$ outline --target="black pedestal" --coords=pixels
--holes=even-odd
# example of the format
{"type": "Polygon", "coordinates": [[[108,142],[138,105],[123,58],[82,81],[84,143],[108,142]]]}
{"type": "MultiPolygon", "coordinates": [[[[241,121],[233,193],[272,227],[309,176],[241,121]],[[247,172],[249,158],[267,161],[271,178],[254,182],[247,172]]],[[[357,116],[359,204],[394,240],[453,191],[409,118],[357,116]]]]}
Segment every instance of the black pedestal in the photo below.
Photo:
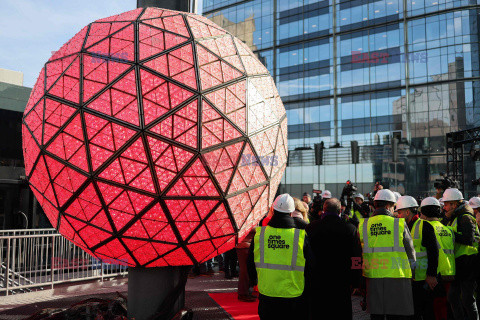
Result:
{"type": "Polygon", "coordinates": [[[185,286],[188,270],[183,267],[160,267],[158,268],[129,268],[128,279],[128,315],[129,319],[142,320],[152,319],[153,315],[156,319],[169,320],[184,307],[185,299],[185,286]]]}

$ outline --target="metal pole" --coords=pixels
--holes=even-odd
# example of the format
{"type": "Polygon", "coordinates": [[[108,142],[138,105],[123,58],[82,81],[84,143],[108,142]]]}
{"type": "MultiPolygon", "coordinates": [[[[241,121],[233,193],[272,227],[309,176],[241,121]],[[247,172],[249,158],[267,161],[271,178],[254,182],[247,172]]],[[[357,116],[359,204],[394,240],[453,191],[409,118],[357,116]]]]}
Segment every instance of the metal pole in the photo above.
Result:
{"type": "Polygon", "coordinates": [[[354,164],[355,179],[355,181],[354,179],[355,183],[359,183],[357,181],[357,163],[354,164]]]}
{"type": "Polygon", "coordinates": [[[395,170],[394,168],[395,172],[394,170],[395,178],[394,178],[395,180],[395,191],[399,192],[398,191],[398,187],[397,174],[397,162],[394,162],[394,166],[395,170]]]}
{"type": "Polygon", "coordinates": [[[10,238],[8,238],[7,241],[7,250],[6,265],[5,284],[6,292],[7,297],[9,293],[9,279],[10,261],[10,251],[11,247],[10,238]]]}
{"type": "Polygon", "coordinates": [[[333,20],[332,24],[333,52],[333,91],[334,113],[334,144],[338,144],[338,119],[337,86],[337,38],[336,29],[337,25],[336,20],[336,1],[334,0],[332,2],[332,16],[333,20]]]}
{"type": "Polygon", "coordinates": [[[55,251],[54,236],[51,237],[52,241],[51,259],[51,266],[50,271],[51,269],[51,289],[55,288],[54,287],[54,259],[55,251]]]}

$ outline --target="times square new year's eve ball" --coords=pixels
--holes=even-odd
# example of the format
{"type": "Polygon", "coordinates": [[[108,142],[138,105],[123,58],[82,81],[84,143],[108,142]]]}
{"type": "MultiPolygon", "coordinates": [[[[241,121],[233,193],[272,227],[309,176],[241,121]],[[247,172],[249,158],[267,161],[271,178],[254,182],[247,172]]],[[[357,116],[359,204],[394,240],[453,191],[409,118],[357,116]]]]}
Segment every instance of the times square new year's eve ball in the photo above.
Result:
{"type": "Polygon", "coordinates": [[[52,55],[41,71],[30,97],[23,118],[23,147],[26,172],[31,188],[51,223],[65,237],[94,256],[135,266],[147,267],[189,265],[209,259],[234,247],[236,241],[242,240],[266,213],[273,200],[286,165],[287,153],[287,120],[284,108],[269,72],[244,43],[202,16],[155,8],[139,9],[92,22],[52,55]]]}

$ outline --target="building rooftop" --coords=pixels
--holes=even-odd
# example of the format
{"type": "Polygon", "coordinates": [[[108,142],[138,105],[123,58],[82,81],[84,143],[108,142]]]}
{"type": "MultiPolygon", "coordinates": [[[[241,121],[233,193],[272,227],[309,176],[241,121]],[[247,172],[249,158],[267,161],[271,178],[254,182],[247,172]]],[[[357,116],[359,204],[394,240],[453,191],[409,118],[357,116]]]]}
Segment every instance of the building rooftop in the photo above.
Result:
{"type": "Polygon", "coordinates": [[[23,112],[24,111],[32,89],[27,87],[10,83],[0,81],[0,109],[19,112],[23,112]]]}

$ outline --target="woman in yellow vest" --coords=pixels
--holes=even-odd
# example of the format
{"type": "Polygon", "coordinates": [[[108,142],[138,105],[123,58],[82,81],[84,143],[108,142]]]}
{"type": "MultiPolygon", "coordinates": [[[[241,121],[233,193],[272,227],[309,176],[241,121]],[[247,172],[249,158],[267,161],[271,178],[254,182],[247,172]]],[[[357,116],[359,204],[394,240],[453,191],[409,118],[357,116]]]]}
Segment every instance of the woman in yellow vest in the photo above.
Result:
{"type": "Polygon", "coordinates": [[[421,202],[421,219],[417,220],[413,226],[412,235],[417,258],[412,287],[413,291],[415,314],[415,319],[435,319],[434,302],[435,295],[434,292],[438,293],[442,291],[443,287],[438,285],[439,278],[450,279],[455,273],[454,244],[453,233],[450,229],[442,224],[439,220],[441,213],[440,203],[436,198],[428,197],[421,202]]]}

